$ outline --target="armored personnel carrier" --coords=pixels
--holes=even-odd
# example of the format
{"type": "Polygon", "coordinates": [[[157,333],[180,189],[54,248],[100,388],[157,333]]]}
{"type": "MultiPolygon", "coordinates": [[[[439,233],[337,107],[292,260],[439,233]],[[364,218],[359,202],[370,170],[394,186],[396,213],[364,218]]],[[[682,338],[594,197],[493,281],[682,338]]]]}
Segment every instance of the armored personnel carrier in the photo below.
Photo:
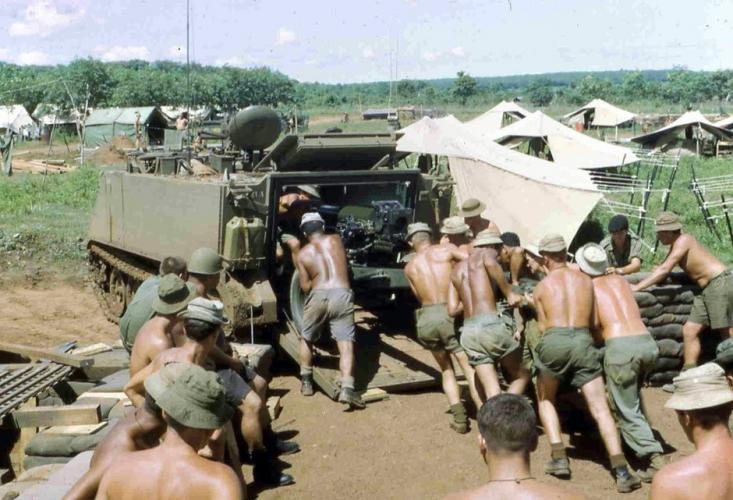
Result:
{"type": "Polygon", "coordinates": [[[227,266],[218,289],[235,330],[249,330],[277,323],[282,311],[298,326],[303,301],[288,256],[278,258],[279,233],[285,221],[278,211],[280,197],[290,189],[304,185],[320,189],[320,211],[327,223],[327,230],[340,233],[348,253],[356,301],[396,301],[408,288],[400,262],[406,250],[404,238],[407,224],[417,219],[434,224],[448,212],[449,200],[436,194],[444,183],[416,168],[407,168],[403,154],[396,151],[394,134],[322,134],[288,135],[268,150],[280,135],[280,118],[271,109],[253,106],[237,114],[230,122],[219,148],[200,153],[180,151],[172,160],[156,160],[155,168],[140,168],[137,158],[130,162],[126,171],[111,171],[103,173],[89,231],[89,264],[102,307],[110,320],[117,321],[140,283],[155,272],[164,256],[175,255],[187,258],[199,247],[211,247],[224,257],[227,266]],[[189,159],[197,155],[210,166],[208,175],[193,175],[189,159]]]}

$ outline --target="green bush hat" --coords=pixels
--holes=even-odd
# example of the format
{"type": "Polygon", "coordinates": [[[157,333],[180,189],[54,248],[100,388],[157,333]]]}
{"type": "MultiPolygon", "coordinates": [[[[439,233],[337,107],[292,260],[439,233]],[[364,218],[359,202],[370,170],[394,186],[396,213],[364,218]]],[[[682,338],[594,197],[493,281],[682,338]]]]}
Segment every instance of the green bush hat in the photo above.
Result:
{"type": "Polygon", "coordinates": [[[163,315],[172,315],[177,314],[186,308],[189,302],[197,296],[196,290],[193,284],[185,282],[177,275],[171,273],[163,276],[158,285],[158,292],[153,304],[153,311],[158,314],[163,315]]]}
{"type": "Polygon", "coordinates": [[[566,250],[567,246],[561,234],[551,233],[546,235],[540,240],[539,245],[539,251],[542,252],[551,252],[549,253],[559,252],[563,250],[566,250]]]}
{"type": "Polygon", "coordinates": [[[424,232],[432,235],[432,231],[430,227],[427,223],[421,222],[414,222],[416,223],[409,224],[407,228],[406,240],[409,240],[414,235],[420,232],[424,232]]]}
{"type": "Polygon", "coordinates": [[[502,245],[503,241],[499,232],[493,229],[487,229],[479,232],[473,242],[474,247],[479,247],[491,245],[502,245]]]}
{"type": "Polygon", "coordinates": [[[686,370],[673,379],[674,393],[665,404],[666,408],[683,411],[692,411],[719,406],[733,402],[733,392],[725,376],[725,371],[717,363],[707,363],[700,366],[686,370]]]}
{"type": "Polygon", "coordinates": [[[463,234],[469,231],[469,227],[463,220],[463,216],[452,216],[454,217],[449,217],[444,220],[440,232],[443,234],[463,234]]]}
{"type": "Polygon", "coordinates": [[[608,261],[606,251],[599,245],[595,243],[588,243],[579,249],[575,255],[576,261],[582,271],[590,276],[595,277],[604,275],[608,267],[608,261]]]}
{"type": "Polygon", "coordinates": [[[486,208],[486,204],[475,198],[469,198],[463,202],[459,210],[459,215],[462,217],[469,217],[480,216],[486,208]]]}
{"type": "Polygon", "coordinates": [[[186,319],[194,319],[217,325],[222,325],[229,324],[230,320],[224,315],[224,306],[222,302],[217,300],[211,300],[201,297],[197,297],[189,302],[185,310],[178,315],[186,319]]]}
{"type": "Polygon", "coordinates": [[[221,379],[216,373],[206,370],[199,366],[188,363],[177,375],[173,381],[166,389],[159,392],[155,400],[159,407],[168,415],[177,422],[187,427],[198,429],[215,429],[219,428],[229,421],[234,412],[234,408],[228,403],[226,392],[221,379]]]}
{"type": "Polygon", "coordinates": [[[680,217],[676,214],[672,212],[661,212],[655,222],[655,229],[657,232],[664,231],[674,231],[681,230],[682,228],[680,217]]]}
{"type": "Polygon", "coordinates": [[[161,369],[147,377],[144,382],[145,391],[156,401],[173,383],[191,364],[182,362],[175,362],[167,364],[161,369]]]}
{"type": "Polygon", "coordinates": [[[190,273],[204,275],[210,275],[219,274],[223,269],[223,259],[217,252],[209,248],[204,247],[194,251],[188,263],[188,270],[190,273]]]}

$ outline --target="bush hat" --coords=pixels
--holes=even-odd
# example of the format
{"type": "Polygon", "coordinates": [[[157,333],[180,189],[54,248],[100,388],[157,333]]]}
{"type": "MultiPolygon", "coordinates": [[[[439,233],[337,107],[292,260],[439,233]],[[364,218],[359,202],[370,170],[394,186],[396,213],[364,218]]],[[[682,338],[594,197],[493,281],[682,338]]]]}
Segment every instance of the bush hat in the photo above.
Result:
{"type": "Polygon", "coordinates": [[[539,246],[535,244],[526,244],[524,247],[525,250],[531,254],[537,257],[542,257],[541,252],[540,254],[539,246]]]}
{"type": "Polygon", "coordinates": [[[210,275],[219,274],[223,269],[223,258],[215,251],[213,249],[204,247],[194,251],[189,260],[188,267],[189,273],[204,275],[210,275]]]}
{"type": "Polygon", "coordinates": [[[469,227],[463,220],[462,216],[452,216],[454,217],[449,217],[444,220],[440,232],[443,234],[463,234],[469,231],[469,227]]]}
{"type": "Polygon", "coordinates": [[[310,185],[299,185],[298,184],[297,189],[306,194],[307,194],[313,198],[318,199],[322,198],[321,197],[319,190],[316,186],[310,185]]]}
{"type": "Polygon", "coordinates": [[[681,230],[682,228],[680,217],[676,214],[672,212],[661,212],[655,222],[655,229],[657,232],[662,231],[674,231],[681,230]]]}
{"type": "Polygon", "coordinates": [[[665,404],[666,408],[683,411],[691,411],[714,407],[733,402],[733,392],[725,376],[724,370],[717,363],[707,363],[700,366],[686,370],[673,379],[674,393],[665,404]]]}
{"type": "Polygon", "coordinates": [[[475,198],[469,198],[463,202],[459,210],[459,215],[462,217],[469,217],[480,216],[486,208],[486,204],[475,198]]]}
{"type": "Polygon", "coordinates": [[[191,364],[182,362],[173,362],[166,365],[146,378],[144,382],[145,391],[156,401],[173,383],[185,370],[191,364]]]}
{"type": "Polygon", "coordinates": [[[408,225],[407,230],[406,239],[408,240],[415,234],[421,232],[425,232],[432,235],[432,231],[429,225],[423,222],[416,222],[408,225]]]}
{"type": "MultiPolygon", "coordinates": [[[[199,366],[191,364],[185,364],[184,369],[174,368],[176,377],[166,389],[159,392],[155,400],[159,407],[175,421],[187,427],[199,429],[217,429],[224,425],[233,415],[234,409],[228,402],[225,389],[221,379],[216,373],[206,370],[199,366]]],[[[153,382],[154,390],[158,390],[157,383],[153,382]]],[[[170,378],[172,373],[165,376],[170,378]]]]}
{"type": "Polygon", "coordinates": [[[215,300],[211,300],[201,297],[197,297],[189,302],[185,310],[178,315],[186,319],[194,319],[217,325],[222,325],[229,324],[230,320],[224,315],[224,305],[221,301],[215,300]]]}
{"type": "Polygon", "coordinates": [[[318,212],[308,212],[302,215],[300,226],[301,227],[307,223],[312,222],[319,222],[325,226],[325,222],[321,216],[318,212]]]}
{"type": "Polygon", "coordinates": [[[163,315],[171,315],[179,313],[186,308],[190,301],[194,299],[197,295],[195,287],[193,284],[185,282],[177,275],[171,273],[163,276],[158,285],[158,291],[153,303],[153,311],[158,314],[163,315]]]}
{"type": "Polygon", "coordinates": [[[476,247],[479,247],[491,245],[503,245],[503,240],[501,239],[501,235],[498,231],[491,229],[486,229],[478,233],[473,241],[473,245],[476,247]]]}
{"type": "Polygon", "coordinates": [[[584,273],[594,277],[604,275],[608,267],[608,261],[606,251],[599,245],[595,243],[588,243],[579,249],[575,254],[575,258],[580,268],[584,273]]]}
{"type": "Polygon", "coordinates": [[[544,236],[540,241],[538,246],[540,252],[551,252],[549,253],[559,252],[563,250],[566,250],[567,246],[565,242],[563,237],[559,234],[551,233],[544,236]]]}

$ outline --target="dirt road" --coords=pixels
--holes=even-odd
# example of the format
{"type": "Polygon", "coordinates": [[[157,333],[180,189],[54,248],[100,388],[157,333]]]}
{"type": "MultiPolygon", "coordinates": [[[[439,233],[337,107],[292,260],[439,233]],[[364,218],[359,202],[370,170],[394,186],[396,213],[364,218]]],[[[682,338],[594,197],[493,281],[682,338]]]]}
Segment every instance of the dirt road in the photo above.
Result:
{"type": "MultiPolygon", "coordinates": [[[[274,427],[300,442],[302,453],[285,458],[297,483],[287,488],[257,492],[260,499],[294,498],[351,499],[393,498],[408,499],[440,498],[450,492],[479,485],[487,478],[478,450],[475,425],[470,434],[461,436],[448,429],[447,405],[443,395],[436,390],[394,395],[388,400],[370,404],[366,410],[349,414],[321,394],[307,400],[298,394],[298,379],[291,375],[282,374],[273,379],[272,388],[283,395],[284,410],[274,427]]],[[[0,339],[42,346],[53,346],[72,339],[87,342],[117,340],[117,328],[105,320],[89,290],[59,285],[54,287],[32,289],[7,287],[0,292],[0,339]]],[[[603,456],[600,437],[574,438],[569,442],[575,446],[570,449],[574,479],[567,483],[543,476],[542,465],[550,453],[546,438],[541,437],[538,450],[533,455],[532,473],[539,479],[560,483],[581,491],[593,499],[623,498],[639,499],[648,497],[649,485],[630,495],[620,495],[616,493],[603,456]]],[[[671,455],[672,460],[692,450],[679,428],[673,413],[662,408],[667,396],[658,389],[647,389],[645,395],[652,421],[670,445],[680,449],[671,455]]],[[[245,468],[245,477],[251,480],[251,468],[245,468]]]]}

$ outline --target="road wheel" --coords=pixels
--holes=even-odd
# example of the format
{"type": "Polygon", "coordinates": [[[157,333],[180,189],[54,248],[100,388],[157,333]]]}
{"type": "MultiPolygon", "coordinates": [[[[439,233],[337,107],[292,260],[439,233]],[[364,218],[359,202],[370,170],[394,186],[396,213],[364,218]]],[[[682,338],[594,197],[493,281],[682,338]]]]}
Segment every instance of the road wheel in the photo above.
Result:
{"type": "Polygon", "coordinates": [[[108,283],[108,288],[107,301],[110,314],[116,317],[120,317],[124,312],[128,298],[131,292],[123,274],[117,269],[112,269],[109,274],[108,283]]]}

